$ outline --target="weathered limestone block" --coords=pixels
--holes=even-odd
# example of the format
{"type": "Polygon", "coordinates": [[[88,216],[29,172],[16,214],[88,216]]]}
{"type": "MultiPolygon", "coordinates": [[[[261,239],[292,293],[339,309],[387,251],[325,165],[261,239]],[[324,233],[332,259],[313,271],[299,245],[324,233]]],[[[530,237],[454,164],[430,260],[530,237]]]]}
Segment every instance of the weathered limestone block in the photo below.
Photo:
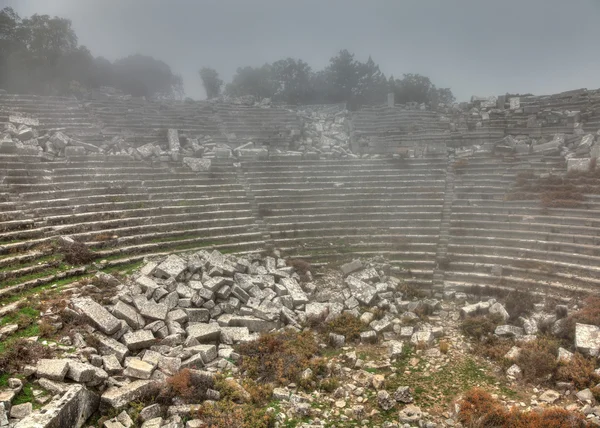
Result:
{"type": "Polygon", "coordinates": [[[200,342],[206,342],[215,341],[219,340],[221,332],[221,327],[216,323],[200,323],[198,324],[192,324],[187,327],[187,334],[189,338],[194,338],[200,342]]]}
{"type": "Polygon", "coordinates": [[[140,329],[144,327],[145,323],[144,319],[141,315],[136,309],[129,305],[121,301],[118,301],[113,310],[113,314],[118,318],[127,322],[130,327],[134,329],[140,329]]]}
{"type": "Polygon", "coordinates": [[[111,387],[101,395],[101,404],[115,408],[120,408],[128,404],[129,402],[137,400],[153,390],[154,386],[154,382],[149,380],[137,380],[121,387],[111,387]]]}
{"type": "Polygon", "coordinates": [[[134,351],[146,348],[154,344],[156,340],[151,330],[138,330],[133,332],[129,332],[124,335],[122,340],[129,350],[134,351]]]}
{"type": "Polygon", "coordinates": [[[15,428],[59,428],[69,427],[78,428],[82,427],[89,417],[98,409],[99,399],[98,395],[87,389],[82,385],[72,385],[61,397],[52,401],[39,410],[20,420],[15,426],[15,428]]]}
{"type": "Polygon", "coordinates": [[[357,259],[350,262],[343,264],[340,268],[342,272],[344,275],[348,275],[358,270],[362,269],[363,265],[360,259],[357,259]]]}
{"type": "Polygon", "coordinates": [[[598,356],[600,352],[600,327],[594,325],[590,325],[577,323],[575,333],[575,345],[578,351],[586,355],[593,356],[598,356]]]}
{"type": "Polygon", "coordinates": [[[516,337],[523,336],[524,332],[523,328],[511,325],[498,325],[495,330],[495,334],[502,337],[516,337]]]}
{"type": "Polygon", "coordinates": [[[167,279],[171,277],[177,279],[185,271],[187,267],[187,263],[180,257],[176,255],[172,254],[155,268],[154,274],[158,277],[167,279]]]}
{"type": "Polygon", "coordinates": [[[120,329],[121,325],[120,321],[114,316],[104,307],[90,298],[84,297],[86,298],[79,298],[73,299],[73,305],[75,309],[83,313],[88,322],[104,333],[109,335],[115,333],[120,329]]]}
{"type": "Polygon", "coordinates": [[[188,166],[192,171],[197,172],[202,172],[209,171],[211,166],[211,160],[209,159],[200,158],[184,157],[182,161],[184,165],[188,166]]]}
{"type": "Polygon", "coordinates": [[[363,304],[369,306],[374,302],[377,292],[376,288],[359,279],[355,278],[354,276],[350,275],[345,280],[346,284],[347,284],[357,300],[363,304]]]}
{"type": "Polygon", "coordinates": [[[567,160],[567,172],[577,171],[578,172],[586,172],[590,170],[591,160],[590,158],[571,158],[567,160]]]}
{"type": "Polygon", "coordinates": [[[36,373],[37,377],[39,377],[57,381],[62,381],[65,377],[69,370],[69,360],[65,359],[40,359],[37,364],[37,368],[36,373]]]}

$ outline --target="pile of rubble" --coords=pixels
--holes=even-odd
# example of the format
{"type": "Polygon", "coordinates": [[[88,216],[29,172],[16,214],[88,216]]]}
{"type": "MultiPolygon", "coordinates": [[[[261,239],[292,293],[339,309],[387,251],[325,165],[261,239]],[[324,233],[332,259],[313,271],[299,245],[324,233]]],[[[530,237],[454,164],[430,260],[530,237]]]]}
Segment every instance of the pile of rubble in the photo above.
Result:
{"type": "Polygon", "coordinates": [[[309,159],[330,158],[354,158],[359,157],[352,152],[350,133],[349,113],[343,105],[334,105],[332,106],[323,106],[319,108],[307,106],[298,110],[298,113],[303,120],[303,132],[301,138],[297,143],[297,150],[303,153],[305,158],[309,159]]]}
{"type": "MultiPolygon", "coordinates": [[[[73,408],[82,421],[97,407],[118,409],[144,396],[181,369],[192,369],[199,375],[212,378],[217,371],[236,371],[235,361],[240,357],[234,350],[234,345],[257,339],[260,333],[286,328],[299,329],[309,319],[330,320],[345,312],[360,318],[371,327],[360,335],[363,343],[376,343],[379,336],[387,340],[391,359],[402,353],[402,338],[430,347],[444,329],[429,325],[419,328],[403,326],[401,320],[417,320],[416,309],[433,311],[441,302],[431,299],[416,302],[404,301],[402,293],[397,291],[399,280],[389,275],[390,265],[375,262],[366,267],[358,260],[342,266],[339,284],[327,289],[317,289],[310,272],[303,272],[303,279],[283,258],[252,256],[237,257],[203,251],[185,255],[173,255],[148,263],[125,284],[106,274],[97,274],[103,283],[115,286],[118,291],[107,308],[86,296],[75,296],[61,315],[84,321],[88,335],[77,333],[71,338],[65,336],[59,348],[67,351],[62,358],[40,360],[37,365],[25,368],[25,376],[36,376],[41,387],[55,395],[55,399],[44,407],[43,411],[31,412],[31,406],[10,408],[10,397],[4,396],[4,411],[13,418],[23,417],[16,427],[44,426],[53,418],[73,418],[73,408]],[[386,315],[376,320],[370,311],[361,314],[359,307],[376,307],[386,310],[386,315]]],[[[332,334],[328,340],[338,348],[345,344],[345,336],[332,334]]],[[[59,314],[45,314],[54,323],[61,323],[59,314]]],[[[13,398],[16,389],[6,393],[13,398]]],[[[130,426],[116,423],[110,427],[130,426]]],[[[150,426],[183,426],[158,424],[150,426]]]]}
{"type": "Polygon", "coordinates": [[[55,158],[69,156],[80,155],[88,153],[95,153],[100,151],[98,147],[92,144],[86,143],[70,137],[59,131],[55,131],[43,132],[39,130],[39,120],[35,118],[15,115],[9,115],[9,122],[5,124],[4,130],[0,136],[0,145],[4,153],[16,153],[24,155],[41,155],[47,160],[54,160],[55,158]]]}

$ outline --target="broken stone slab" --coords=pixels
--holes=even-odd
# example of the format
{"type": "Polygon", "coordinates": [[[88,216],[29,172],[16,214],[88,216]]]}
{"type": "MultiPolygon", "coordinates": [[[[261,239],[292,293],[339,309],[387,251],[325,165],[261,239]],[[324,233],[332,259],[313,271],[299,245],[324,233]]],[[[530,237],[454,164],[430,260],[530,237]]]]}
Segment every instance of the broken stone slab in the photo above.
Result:
{"type": "Polygon", "coordinates": [[[34,412],[17,422],[14,428],[62,428],[66,427],[81,428],[92,414],[97,410],[99,402],[99,398],[97,394],[89,390],[82,385],[72,385],[63,395],[47,404],[41,409],[34,412]]]}
{"type": "Polygon", "coordinates": [[[127,347],[113,338],[107,337],[101,334],[96,333],[93,337],[97,343],[97,349],[100,354],[105,356],[109,355],[113,355],[122,363],[123,359],[130,353],[127,347]]]}
{"type": "Polygon", "coordinates": [[[410,340],[412,345],[418,346],[422,346],[429,347],[433,345],[434,340],[434,336],[430,330],[426,330],[424,331],[420,331],[413,333],[410,340]]]}
{"type": "Polygon", "coordinates": [[[577,350],[583,354],[590,356],[598,356],[600,352],[600,327],[594,325],[590,325],[577,323],[575,331],[575,346],[577,350]]]}
{"type": "Polygon", "coordinates": [[[345,282],[353,293],[355,298],[360,302],[365,305],[370,306],[374,302],[377,292],[376,288],[361,280],[351,275],[345,279],[345,282]]]}
{"type": "Polygon", "coordinates": [[[216,341],[220,340],[221,328],[218,323],[200,323],[196,324],[191,324],[187,327],[186,331],[189,338],[193,338],[201,342],[207,342],[216,341]]]}
{"type": "Polygon", "coordinates": [[[155,367],[151,364],[138,358],[130,358],[126,363],[126,367],[123,373],[126,376],[145,380],[150,378],[155,367]]]}
{"type": "Polygon", "coordinates": [[[210,170],[211,164],[211,159],[201,158],[184,157],[182,161],[184,165],[188,167],[194,172],[205,172],[210,170]]]}
{"type": "Polygon", "coordinates": [[[121,326],[121,322],[104,307],[90,298],[86,297],[78,298],[72,300],[74,308],[82,313],[88,322],[104,333],[110,335],[117,332],[121,326]]]}
{"type": "Polygon", "coordinates": [[[119,300],[113,309],[113,314],[118,318],[122,320],[126,321],[129,326],[134,329],[140,329],[145,326],[145,322],[143,317],[138,313],[136,309],[129,305],[119,300]]]}
{"type": "Polygon", "coordinates": [[[306,304],[305,308],[305,312],[307,319],[318,320],[325,320],[325,319],[329,313],[329,304],[325,303],[311,302],[306,304]]]}
{"type": "Polygon", "coordinates": [[[110,375],[118,374],[122,372],[123,368],[120,363],[118,358],[113,354],[109,355],[102,356],[104,370],[110,375]]]}
{"type": "Polygon", "coordinates": [[[69,369],[69,360],[65,359],[40,359],[37,363],[36,369],[36,373],[37,377],[44,378],[56,381],[62,381],[68,373],[69,369]]]}
{"type": "Polygon", "coordinates": [[[10,410],[10,417],[13,418],[18,419],[22,419],[26,417],[32,413],[33,407],[31,402],[21,404],[17,405],[13,405],[10,410]]]}
{"type": "Polygon", "coordinates": [[[524,331],[523,328],[511,325],[500,325],[496,327],[495,332],[496,335],[502,337],[519,337],[524,335],[524,331]]]}
{"type": "Polygon", "coordinates": [[[554,390],[549,389],[545,391],[538,397],[538,400],[549,404],[552,404],[560,398],[560,393],[554,390]]]}
{"type": "Polygon", "coordinates": [[[183,349],[187,352],[191,352],[195,355],[200,355],[204,364],[207,364],[216,359],[218,355],[217,347],[214,345],[204,344],[200,344],[202,345],[197,345],[183,349]]]}
{"type": "Polygon", "coordinates": [[[187,269],[187,262],[180,257],[173,254],[168,256],[165,260],[156,267],[154,271],[154,275],[161,278],[167,279],[171,277],[178,279],[181,274],[187,269]]]}
{"type": "Polygon", "coordinates": [[[90,364],[77,361],[69,361],[69,368],[67,373],[66,378],[73,380],[80,383],[88,383],[90,382],[95,383],[103,379],[105,380],[108,378],[108,374],[103,370],[90,364]]]}
{"type": "Polygon", "coordinates": [[[390,359],[395,359],[401,357],[403,353],[403,342],[395,340],[391,340],[388,344],[388,352],[390,359]]]}
{"type": "Polygon", "coordinates": [[[496,315],[498,316],[505,322],[511,317],[503,305],[498,302],[497,302],[493,304],[492,304],[489,309],[489,313],[492,315],[496,315]]]}
{"type": "Polygon", "coordinates": [[[142,295],[136,295],[133,300],[135,306],[139,311],[142,316],[147,319],[164,321],[166,319],[169,309],[168,305],[165,302],[157,303],[151,300],[146,299],[146,297],[142,295]]]}
{"type": "Polygon", "coordinates": [[[153,156],[159,156],[161,151],[159,147],[152,143],[148,143],[146,144],[141,146],[137,148],[137,152],[145,159],[150,157],[153,156]]]}
{"type": "Polygon", "coordinates": [[[306,294],[302,289],[296,280],[291,278],[281,278],[280,282],[287,290],[289,294],[292,298],[295,306],[302,305],[308,303],[308,298],[306,294]]]}
{"type": "Polygon", "coordinates": [[[101,405],[116,408],[121,408],[133,401],[138,400],[153,391],[155,387],[155,382],[150,380],[137,380],[120,387],[111,387],[102,394],[101,399],[101,405]]]}
{"type": "Polygon", "coordinates": [[[509,376],[513,377],[515,379],[521,379],[522,377],[522,371],[521,369],[518,365],[514,364],[513,365],[509,367],[506,371],[506,375],[509,376]]]}
{"type": "Polygon", "coordinates": [[[250,332],[267,332],[276,328],[280,325],[276,322],[268,321],[252,316],[235,315],[231,317],[229,322],[229,326],[236,327],[247,327],[250,332]]]}
{"type": "Polygon", "coordinates": [[[234,344],[248,342],[253,337],[247,327],[233,327],[230,326],[226,327],[221,327],[221,337],[220,339],[222,343],[233,345],[234,344]]]}
{"type": "Polygon", "coordinates": [[[142,349],[147,348],[155,344],[156,340],[151,330],[137,330],[137,331],[125,333],[122,340],[129,350],[134,351],[142,349]]]}
{"type": "Polygon", "coordinates": [[[363,265],[361,259],[357,259],[350,262],[343,264],[340,268],[342,272],[345,276],[350,274],[358,270],[362,269],[363,265]]]}

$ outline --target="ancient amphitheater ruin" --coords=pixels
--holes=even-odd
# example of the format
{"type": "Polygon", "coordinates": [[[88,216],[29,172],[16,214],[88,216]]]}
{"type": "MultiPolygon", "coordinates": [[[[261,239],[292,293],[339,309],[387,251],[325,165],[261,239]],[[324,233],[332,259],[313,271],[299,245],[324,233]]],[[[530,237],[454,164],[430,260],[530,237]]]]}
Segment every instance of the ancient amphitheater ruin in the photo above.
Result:
{"type": "MultiPolygon", "coordinates": [[[[439,297],[451,292],[472,292],[476,288],[518,289],[558,298],[596,293],[600,282],[600,175],[595,163],[600,153],[600,90],[581,89],[548,96],[473,97],[471,102],[453,106],[395,105],[392,98],[387,103],[350,112],[343,105],[289,106],[251,100],[173,102],[138,99],[104,91],[95,91],[89,99],[0,94],[0,279],[0,315],[6,317],[18,310],[29,297],[53,289],[63,290],[99,273],[130,272],[144,265],[143,275],[153,274],[158,282],[181,277],[180,257],[157,271],[158,256],[196,254],[206,275],[201,278],[204,284],[234,286],[214,273],[228,277],[227,257],[240,257],[236,266],[246,266],[257,275],[274,273],[286,289],[280,292],[272,282],[268,293],[293,296],[292,310],[308,303],[284,264],[270,258],[251,269],[242,260],[273,255],[306,261],[315,269],[328,264],[338,266],[356,259],[386,262],[396,281],[439,297]],[[73,259],[64,259],[64,247],[75,253],[73,259]]],[[[114,335],[119,326],[107,325],[90,315],[97,309],[79,301],[72,310],[85,313],[92,324],[107,335],[114,335]]],[[[198,355],[217,351],[189,339],[213,339],[214,331],[193,332],[188,325],[186,346],[195,347],[198,355]]],[[[124,336],[125,352],[147,348],[161,334],[154,330],[150,337],[124,336]]],[[[104,395],[104,404],[132,401],[138,396],[104,395]]],[[[281,309],[286,324],[297,325],[295,312],[281,309]]],[[[18,427],[60,426],[38,422],[24,419],[18,427]]],[[[179,290],[180,310],[189,307],[190,296],[179,290]]],[[[376,283],[381,275],[367,271],[359,280],[376,283]]],[[[178,322],[191,324],[193,310],[184,310],[178,322]]],[[[80,408],[75,411],[81,427],[90,413],[80,408]]],[[[361,304],[371,302],[346,281],[361,304]]],[[[245,289],[235,294],[238,303],[251,298],[245,289]]],[[[139,282],[140,294],[159,287],[139,282]]],[[[98,367],[109,373],[107,360],[99,359],[98,367]]],[[[131,426],[121,419],[106,427],[131,426]]],[[[191,270],[186,287],[194,289],[191,270]]],[[[270,330],[262,324],[250,333],[270,330]]],[[[62,373],[61,381],[69,369],[65,366],[56,369],[62,373]]],[[[241,321],[228,327],[249,327],[241,321]]],[[[0,327],[2,336],[13,332],[0,327]]],[[[273,322],[263,315],[262,322],[273,322]]]]}
{"type": "Polygon", "coordinates": [[[540,204],[540,191],[519,192],[518,201],[511,197],[522,183],[566,176],[568,169],[585,172],[599,147],[594,143],[600,124],[600,95],[597,91],[579,90],[550,96],[477,99],[467,106],[430,111],[418,106],[380,106],[349,113],[340,105],[289,109],[284,107],[203,102],[183,103],[153,102],[127,97],[97,95],[85,102],[55,97],[0,95],[1,120],[5,127],[0,144],[1,163],[0,264],[3,296],[14,295],[93,270],[136,262],[148,255],[202,248],[237,253],[271,249],[318,264],[354,256],[384,255],[412,281],[422,287],[479,284],[547,289],[595,289],[599,276],[596,244],[598,207],[594,176],[572,180],[585,191],[577,206],[540,204]],[[64,235],[83,242],[97,257],[92,265],[73,267],[58,263],[46,244],[64,235]]]}

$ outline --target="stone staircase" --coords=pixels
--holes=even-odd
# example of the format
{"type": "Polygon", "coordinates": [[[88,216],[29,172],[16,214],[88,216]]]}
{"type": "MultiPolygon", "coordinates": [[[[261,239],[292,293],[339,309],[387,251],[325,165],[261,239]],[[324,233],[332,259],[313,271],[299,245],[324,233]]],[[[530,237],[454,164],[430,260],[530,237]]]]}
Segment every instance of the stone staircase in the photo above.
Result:
{"type": "Polygon", "coordinates": [[[454,182],[455,176],[454,165],[454,156],[449,153],[446,174],[446,185],[444,195],[444,199],[440,229],[436,255],[436,265],[433,274],[433,285],[437,288],[443,288],[444,284],[444,274],[448,261],[448,246],[450,238],[450,222],[454,197],[454,182]]]}

